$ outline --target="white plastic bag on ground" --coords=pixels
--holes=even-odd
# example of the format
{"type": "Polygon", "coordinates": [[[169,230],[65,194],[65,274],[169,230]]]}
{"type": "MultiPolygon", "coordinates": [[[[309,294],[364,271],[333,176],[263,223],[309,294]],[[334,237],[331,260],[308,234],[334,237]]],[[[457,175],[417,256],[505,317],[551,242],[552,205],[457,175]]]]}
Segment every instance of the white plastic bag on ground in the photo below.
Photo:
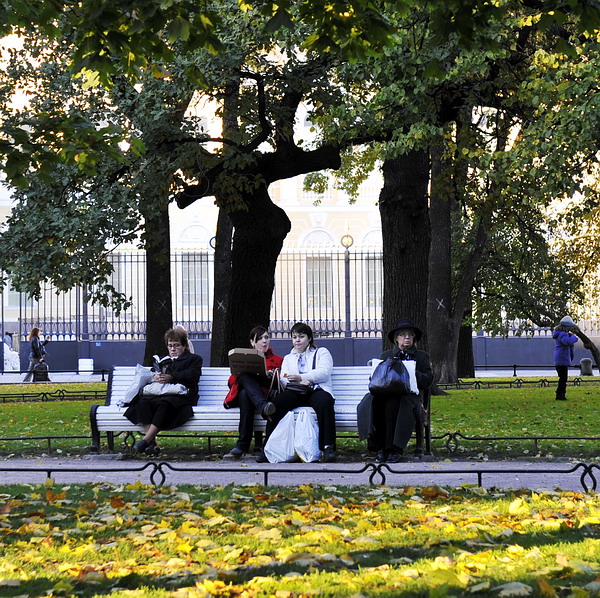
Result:
{"type": "Polygon", "coordinates": [[[302,461],[307,462],[315,462],[319,460],[321,456],[321,452],[319,448],[319,434],[318,425],[315,418],[315,414],[313,409],[309,407],[304,407],[294,410],[298,413],[296,421],[294,444],[295,452],[302,461]]]}
{"type": "Polygon", "coordinates": [[[296,455],[294,447],[295,429],[295,422],[294,413],[290,411],[279,422],[267,441],[264,448],[264,453],[269,462],[273,463],[284,462],[289,462],[295,459],[296,455]]]}

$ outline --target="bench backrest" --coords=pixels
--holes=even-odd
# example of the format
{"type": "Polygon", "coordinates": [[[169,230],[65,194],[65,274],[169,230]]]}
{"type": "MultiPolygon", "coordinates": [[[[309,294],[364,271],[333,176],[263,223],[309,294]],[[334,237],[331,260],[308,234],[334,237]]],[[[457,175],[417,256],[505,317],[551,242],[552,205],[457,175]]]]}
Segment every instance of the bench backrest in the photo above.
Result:
{"type": "MultiPolygon", "coordinates": [[[[345,404],[355,405],[368,391],[368,383],[371,370],[371,366],[340,366],[333,368],[332,376],[333,390],[337,406],[341,407],[345,404]]],[[[221,406],[228,391],[227,383],[230,373],[228,367],[203,367],[199,385],[200,400],[197,405],[221,406]]],[[[115,405],[124,399],[125,394],[132,384],[136,368],[132,366],[115,366],[110,375],[106,405],[115,405]]]]}

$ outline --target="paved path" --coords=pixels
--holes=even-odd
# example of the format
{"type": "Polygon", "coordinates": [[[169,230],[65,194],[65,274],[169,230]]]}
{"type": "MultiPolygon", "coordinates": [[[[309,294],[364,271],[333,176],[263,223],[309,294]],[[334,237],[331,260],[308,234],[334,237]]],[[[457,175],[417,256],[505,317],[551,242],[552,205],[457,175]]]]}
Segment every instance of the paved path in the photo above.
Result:
{"type": "MultiPolygon", "coordinates": [[[[102,373],[93,374],[85,372],[79,374],[76,372],[51,372],[49,374],[51,383],[68,383],[75,382],[79,383],[96,382],[102,382],[102,373]]],[[[9,372],[0,373],[0,384],[18,384],[22,383],[26,373],[9,372]]],[[[106,372],[104,376],[104,381],[108,381],[108,372],[106,372]]],[[[40,382],[36,382],[36,384],[44,384],[40,382]]]]}
{"type": "Polygon", "coordinates": [[[587,489],[592,490],[595,480],[600,491],[600,466],[578,466],[577,462],[507,461],[488,462],[468,461],[413,461],[394,465],[377,467],[360,463],[304,464],[258,464],[250,457],[239,462],[222,460],[165,462],[103,454],[76,458],[44,458],[34,459],[12,458],[0,461],[0,478],[2,484],[27,483],[42,483],[50,476],[58,483],[108,482],[118,484],[132,482],[205,485],[252,484],[285,485],[313,484],[334,485],[354,485],[383,484],[391,486],[441,486],[480,485],[486,488],[517,488],[583,491],[582,478],[587,489]]]}

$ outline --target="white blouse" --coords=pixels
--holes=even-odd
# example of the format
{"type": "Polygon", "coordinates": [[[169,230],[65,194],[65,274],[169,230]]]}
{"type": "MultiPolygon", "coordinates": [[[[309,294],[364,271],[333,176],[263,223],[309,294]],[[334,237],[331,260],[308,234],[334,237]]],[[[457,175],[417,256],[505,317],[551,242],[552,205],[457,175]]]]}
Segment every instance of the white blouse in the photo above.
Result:
{"type": "Polygon", "coordinates": [[[300,375],[302,380],[318,386],[333,396],[331,375],[333,367],[333,360],[331,354],[326,348],[322,347],[316,348],[308,347],[304,353],[306,360],[306,373],[300,374],[298,362],[301,354],[297,352],[295,348],[288,354],[284,357],[281,369],[281,383],[285,387],[288,381],[285,374],[291,374],[300,375]]]}

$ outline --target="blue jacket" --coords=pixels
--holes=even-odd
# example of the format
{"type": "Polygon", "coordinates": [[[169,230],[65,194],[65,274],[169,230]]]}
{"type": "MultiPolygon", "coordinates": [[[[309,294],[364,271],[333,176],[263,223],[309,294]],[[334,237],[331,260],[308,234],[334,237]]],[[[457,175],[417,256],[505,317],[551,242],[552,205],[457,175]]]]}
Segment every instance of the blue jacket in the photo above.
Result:
{"type": "Polygon", "coordinates": [[[555,365],[571,365],[574,354],[574,349],[573,345],[578,341],[578,337],[563,331],[555,330],[552,335],[553,339],[555,340],[554,357],[554,361],[555,365]]]}

